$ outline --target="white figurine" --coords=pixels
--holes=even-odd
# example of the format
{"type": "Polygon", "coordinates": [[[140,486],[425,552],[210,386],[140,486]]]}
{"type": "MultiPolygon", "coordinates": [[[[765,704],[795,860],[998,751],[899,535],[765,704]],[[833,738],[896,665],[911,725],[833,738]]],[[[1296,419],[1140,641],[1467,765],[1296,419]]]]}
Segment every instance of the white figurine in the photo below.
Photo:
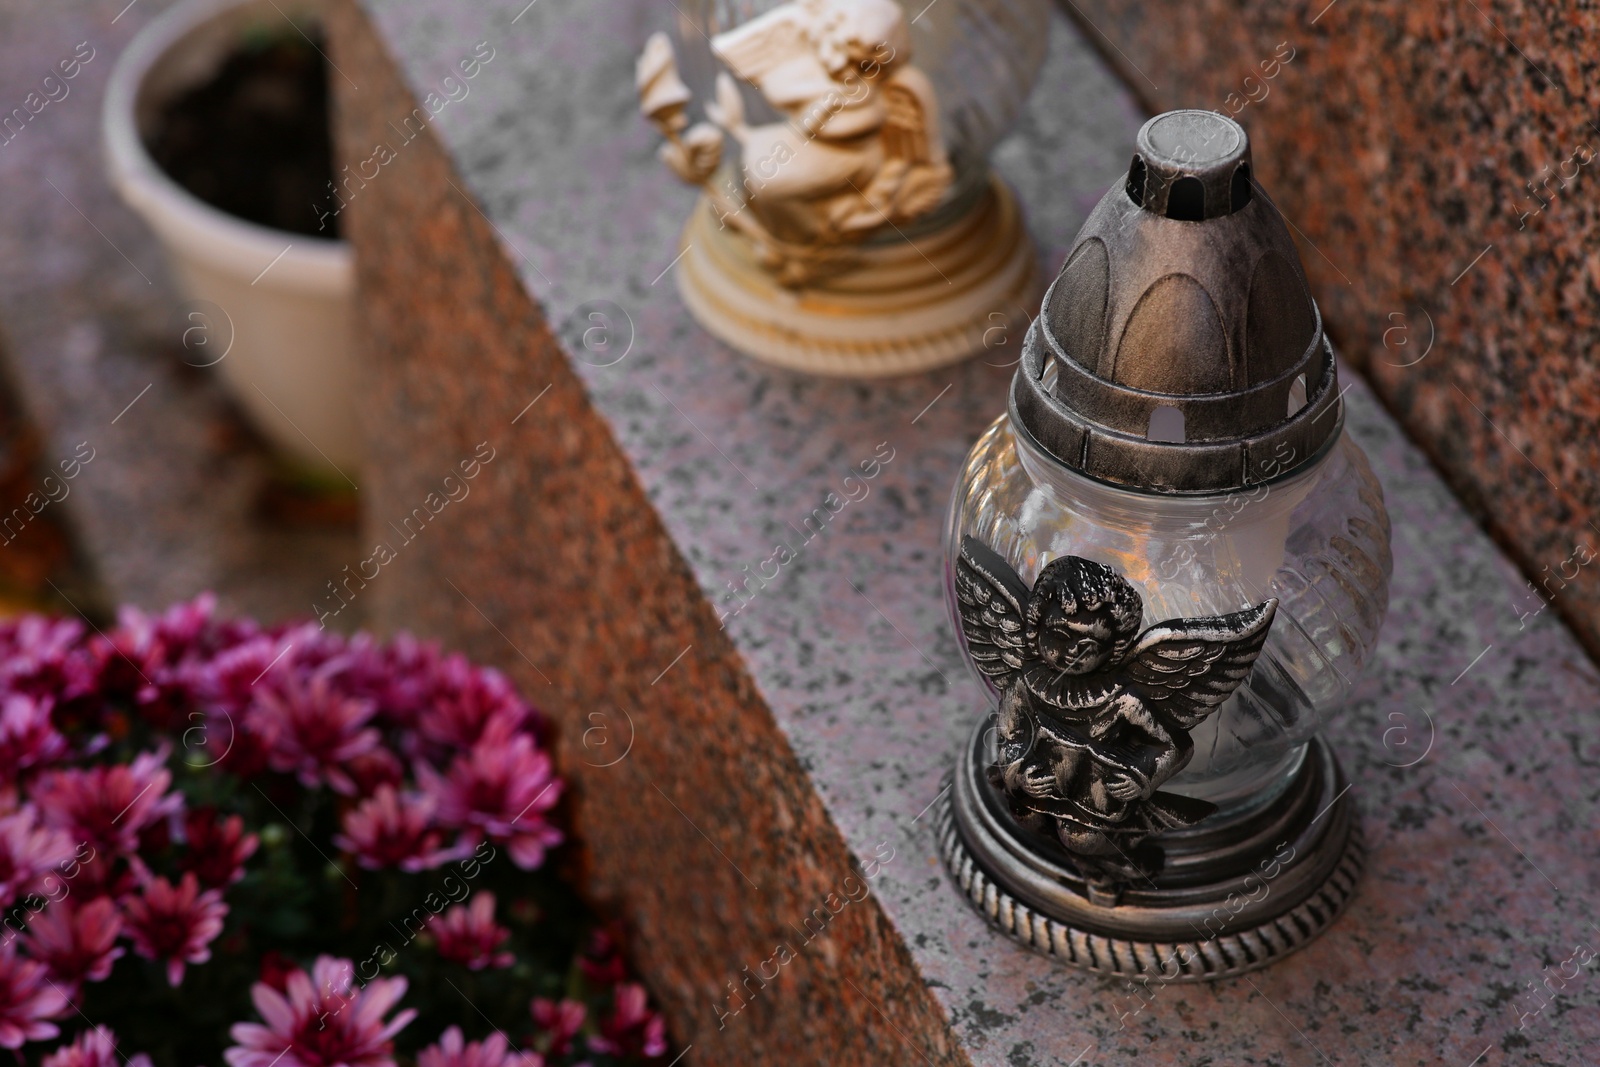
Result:
{"type": "Polygon", "coordinates": [[[939,127],[937,102],[930,80],[910,62],[910,33],[902,9],[892,0],[794,0],[711,40],[712,51],[736,77],[752,86],[788,121],[749,125],[739,90],[727,71],[718,76],[715,101],[705,108],[712,123],[689,124],[685,110],[692,96],[678,74],[673,50],[665,34],[653,34],[638,62],[637,82],[642,112],[669,138],[661,157],[683,180],[702,187],[723,225],[737,228],[755,243],[760,261],[786,285],[799,287],[850,262],[849,247],[885,227],[900,227],[936,208],[951,185],[952,173],[939,127]],[[716,185],[724,132],[740,146],[742,181],[716,185]]]}

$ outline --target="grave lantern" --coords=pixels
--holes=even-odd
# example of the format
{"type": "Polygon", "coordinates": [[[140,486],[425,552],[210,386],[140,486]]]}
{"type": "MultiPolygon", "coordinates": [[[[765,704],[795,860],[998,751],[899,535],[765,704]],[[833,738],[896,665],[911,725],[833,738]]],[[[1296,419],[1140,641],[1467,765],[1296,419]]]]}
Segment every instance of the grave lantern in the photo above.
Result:
{"type": "Polygon", "coordinates": [[[1214,112],[1173,111],[1142,127],[1129,170],[1089,215],[1027,336],[1006,411],[977,441],[960,472],[946,529],[947,593],[964,655],[995,703],[962,752],[938,824],[943,855],[962,891],[1004,932],[1067,963],[1107,973],[1199,980],[1240,973],[1294,950],[1328,927],[1351,895],[1364,862],[1357,808],[1334,752],[1317,732],[1339,710],[1373,647],[1387,607],[1390,531],[1381,491],[1364,454],[1345,431],[1337,366],[1284,219],[1253,179],[1245,129],[1214,112]]]}
{"type": "Polygon", "coordinates": [[[966,358],[1009,327],[1020,334],[1039,296],[1035,254],[1013,194],[990,172],[988,153],[1018,117],[1045,56],[1049,15],[1047,0],[785,0],[681,0],[675,33],[653,34],[637,62],[636,81],[641,110],[665,138],[660,158],[678,177],[702,190],[681,237],[673,271],[685,304],[709,332],[759,360],[802,371],[849,378],[906,374],[966,358]]]}

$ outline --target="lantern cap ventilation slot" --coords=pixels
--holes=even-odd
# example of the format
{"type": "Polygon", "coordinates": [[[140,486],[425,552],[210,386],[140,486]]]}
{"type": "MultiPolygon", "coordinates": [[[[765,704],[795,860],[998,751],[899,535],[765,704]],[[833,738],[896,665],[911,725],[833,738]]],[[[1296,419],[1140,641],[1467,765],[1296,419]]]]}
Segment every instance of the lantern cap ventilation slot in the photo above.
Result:
{"type": "Polygon", "coordinates": [[[1159,494],[1224,492],[1284,476],[1318,457],[1343,426],[1336,365],[1288,226],[1253,178],[1248,135],[1241,125],[1213,111],[1175,111],[1151,118],[1139,131],[1125,182],[1108,191],[1084,224],[1029,333],[1011,392],[1012,420],[1062,463],[1099,480],[1159,494]]]}

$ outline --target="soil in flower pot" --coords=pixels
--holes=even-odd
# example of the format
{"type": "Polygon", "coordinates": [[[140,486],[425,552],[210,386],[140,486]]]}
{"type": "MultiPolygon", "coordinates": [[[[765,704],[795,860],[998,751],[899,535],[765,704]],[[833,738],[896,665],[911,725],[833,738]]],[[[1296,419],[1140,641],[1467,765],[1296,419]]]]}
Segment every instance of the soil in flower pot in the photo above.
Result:
{"type": "Polygon", "coordinates": [[[276,36],[247,39],[221,66],[214,78],[174,97],[162,110],[146,146],[155,162],[193,196],[225,212],[267,227],[329,239],[339,237],[336,218],[329,214],[320,220],[314,204],[325,200],[333,176],[326,63],[314,34],[313,39],[276,36]]]}

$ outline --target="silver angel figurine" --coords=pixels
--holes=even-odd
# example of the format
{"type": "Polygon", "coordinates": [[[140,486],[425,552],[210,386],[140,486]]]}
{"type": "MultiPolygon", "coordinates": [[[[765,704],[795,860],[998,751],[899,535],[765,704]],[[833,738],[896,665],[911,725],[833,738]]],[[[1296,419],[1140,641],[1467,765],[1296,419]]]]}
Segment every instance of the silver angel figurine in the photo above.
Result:
{"type": "Polygon", "coordinates": [[[1189,731],[1217,709],[1247,677],[1264,644],[1278,604],[1274,598],[1247,610],[1221,616],[1170,620],[1139,632],[1144,602],[1132,585],[1108,566],[1070,555],[1053,560],[1042,570],[1031,591],[1001,557],[975,538],[965,537],[957,565],[956,586],[963,629],[974,664],[1000,688],[998,760],[990,772],[1021,822],[1058,840],[1091,884],[1102,887],[1148,879],[1161,868],[1160,851],[1143,844],[1152,834],[1193,825],[1217,809],[1209,802],[1159,790],[1193,758],[1189,731]]]}

